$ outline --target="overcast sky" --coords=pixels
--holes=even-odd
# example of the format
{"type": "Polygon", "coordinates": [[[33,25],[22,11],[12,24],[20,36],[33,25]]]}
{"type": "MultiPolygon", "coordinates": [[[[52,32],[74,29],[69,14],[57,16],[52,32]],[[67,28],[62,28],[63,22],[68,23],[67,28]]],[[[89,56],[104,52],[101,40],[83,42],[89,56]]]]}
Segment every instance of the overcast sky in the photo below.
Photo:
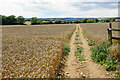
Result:
{"type": "Polygon", "coordinates": [[[3,15],[10,16],[8,15],[13,15],[17,16],[21,15],[27,18],[33,17],[37,17],[41,18],[42,16],[42,18],[47,17],[51,18],[58,17],[83,17],[81,18],[90,17],[117,17],[118,15],[118,1],[120,0],[0,0],[0,14],[3,15]]]}

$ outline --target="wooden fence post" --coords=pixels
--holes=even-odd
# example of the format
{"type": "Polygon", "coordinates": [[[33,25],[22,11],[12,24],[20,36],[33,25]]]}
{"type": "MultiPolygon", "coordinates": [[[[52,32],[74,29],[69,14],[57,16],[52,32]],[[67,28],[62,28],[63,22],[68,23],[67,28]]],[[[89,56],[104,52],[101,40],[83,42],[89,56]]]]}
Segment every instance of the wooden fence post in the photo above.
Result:
{"type": "Polygon", "coordinates": [[[109,45],[112,45],[112,25],[113,24],[109,23],[108,36],[109,45]]]}

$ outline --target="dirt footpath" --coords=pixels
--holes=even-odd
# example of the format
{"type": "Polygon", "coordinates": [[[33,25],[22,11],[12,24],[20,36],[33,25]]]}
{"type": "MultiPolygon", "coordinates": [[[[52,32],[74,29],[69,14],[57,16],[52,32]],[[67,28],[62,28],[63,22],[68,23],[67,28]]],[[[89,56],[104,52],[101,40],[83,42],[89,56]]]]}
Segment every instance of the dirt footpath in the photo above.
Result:
{"type": "Polygon", "coordinates": [[[104,67],[96,63],[92,62],[91,55],[90,47],[89,47],[88,43],[84,37],[82,33],[82,29],[78,23],[76,26],[76,30],[73,34],[71,38],[70,44],[70,48],[71,50],[68,56],[68,58],[65,64],[65,68],[63,69],[65,77],[66,78],[111,78],[111,77],[110,73],[105,70],[104,67]],[[75,34],[76,36],[75,32],[76,32],[78,27],[80,28],[79,31],[80,29],[79,36],[80,40],[83,44],[80,46],[84,48],[83,54],[86,60],[84,61],[78,61],[75,56],[75,54],[74,56],[76,50],[76,46],[74,45],[75,39],[75,34]]]}

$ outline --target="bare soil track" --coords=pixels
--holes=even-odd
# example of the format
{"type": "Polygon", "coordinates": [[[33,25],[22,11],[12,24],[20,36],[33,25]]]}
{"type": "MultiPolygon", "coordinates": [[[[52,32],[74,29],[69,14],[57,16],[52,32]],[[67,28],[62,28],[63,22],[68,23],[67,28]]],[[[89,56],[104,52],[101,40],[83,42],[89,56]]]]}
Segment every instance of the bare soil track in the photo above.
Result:
{"type": "Polygon", "coordinates": [[[88,43],[84,37],[82,33],[82,29],[78,23],[77,25],[75,26],[80,28],[80,34],[79,32],[80,40],[83,44],[80,46],[84,48],[83,54],[86,60],[84,61],[78,61],[75,56],[74,54],[76,50],[76,46],[73,44],[75,41],[75,32],[77,31],[77,27],[76,30],[72,36],[71,39],[70,44],[70,48],[71,50],[68,56],[68,58],[65,64],[65,68],[63,69],[65,77],[68,78],[109,78],[113,77],[109,74],[110,73],[106,71],[103,66],[100,65],[93,62],[91,58],[91,53],[90,48],[88,44],[88,43]]]}

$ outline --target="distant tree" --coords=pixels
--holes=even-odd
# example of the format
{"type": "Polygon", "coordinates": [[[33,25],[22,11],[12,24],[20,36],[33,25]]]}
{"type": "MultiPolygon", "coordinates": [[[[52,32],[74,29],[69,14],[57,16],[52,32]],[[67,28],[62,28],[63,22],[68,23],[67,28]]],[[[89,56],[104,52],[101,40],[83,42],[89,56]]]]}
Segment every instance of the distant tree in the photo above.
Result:
{"type": "Polygon", "coordinates": [[[2,24],[5,25],[9,25],[16,24],[17,21],[14,15],[9,16],[8,17],[6,16],[2,16],[2,24]]]}
{"type": "Polygon", "coordinates": [[[72,24],[74,22],[72,21],[68,22],[72,24]]]}
{"type": "Polygon", "coordinates": [[[104,23],[104,19],[102,19],[98,22],[104,23]]]}
{"type": "Polygon", "coordinates": [[[112,18],[111,21],[114,22],[115,20],[115,18],[112,18]]]}
{"type": "Polygon", "coordinates": [[[5,22],[6,20],[5,24],[8,25],[13,23],[10,22],[12,22],[10,17],[5,17],[5,22]]]}
{"type": "Polygon", "coordinates": [[[50,20],[49,22],[48,20],[48,24],[52,24],[54,23],[50,20]]]}
{"type": "Polygon", "coordinates": [[[60,20],[56,20],[55,23],[56,24],[61,24],[61,21],[60,20]]]}
{"type": "Polygon", "coordinates": [[[112,20],[108,19],[104,19],[104,22],[110,22],[112,20]]]}
{"type": "Polygon", "coordinates": [[[6,23],[6,16],[2,16],[2,24],[5,25],[6,23]]]}
{"type": "Polygon", "coordinates": [[[25,20],[26,19],[22,16],[18,16],[17,19],[18,24],[24,24],[25,20]]]}
{"type": "Polygon", "coordinates": [[[17,16],[11,15],[9,16],[8,16],[7,20],[8,18],[8,24],[15,24],[17,21],[15,17],[17,16]]]}
{"type": "Polygon", "coordinates": [[[41,19],[36,21],[38,22],[36,23],[42,24],[43,20],[41,19]]]}
{"type": "Polygon", "coordinates": [[[86,20],[86,23],[90,23],[90,20],[86,20]]]}
{"type": "Polygon", "coordinates": [[[94,21],[95,20],[90,20],[90,23],[93,23],[94,21]]]}
{"type": "Polygon", "coordinates": [[[87,20],[89,19],[85,18],[82,20],[82,23],[87,23],[87,20]]]}
{"type": "Polygon", "coordinates": [[[37,24],[37,20],[38,21],[37,17],[32,17],[31,20],[31,24],[37,24]]]}
{"type": "Polygon", "coordinates": [[[95,21],[93,20],[86,20],[87,23],[93,23],[95,21]]]}
{"type": "Polygon", "coordinates": [[[52,24],[54,23],[50,20],[49,23],[52,24]]]}
{"type": "Polygon", "coordinates": [[[110,23],[112,20],[112,18],[107,19],[109,20],[110,23]]]}
{"type": "Polygon", "coordinates": [[[82,20],[82,23],[91,23],[98,22],[98,19],[92,20],[86,19],[86,18],[82,20]]]}
{"type": "Polygon", "coordinates": [[[66,21],[64,21],[64,24],[66,24],[66,21]]]}
{"type": "Polygon", "coordinates": [[[0,15],[0,25],[2,25],[2,15],[0,15]]]}
{"type": "Polygon", "coordinates": [[[81,23],[79,20],[75,20],[74,23],[81,23]]]}
{"type": "Polygon", "coordinates": [[[99,21],[97,18],[93,21],[96,23],[99,21]]]}
{"type": "Polygon", "coordinates": [[[65,23],[69,24],[71,22],[68,21],[65,23]]]}

